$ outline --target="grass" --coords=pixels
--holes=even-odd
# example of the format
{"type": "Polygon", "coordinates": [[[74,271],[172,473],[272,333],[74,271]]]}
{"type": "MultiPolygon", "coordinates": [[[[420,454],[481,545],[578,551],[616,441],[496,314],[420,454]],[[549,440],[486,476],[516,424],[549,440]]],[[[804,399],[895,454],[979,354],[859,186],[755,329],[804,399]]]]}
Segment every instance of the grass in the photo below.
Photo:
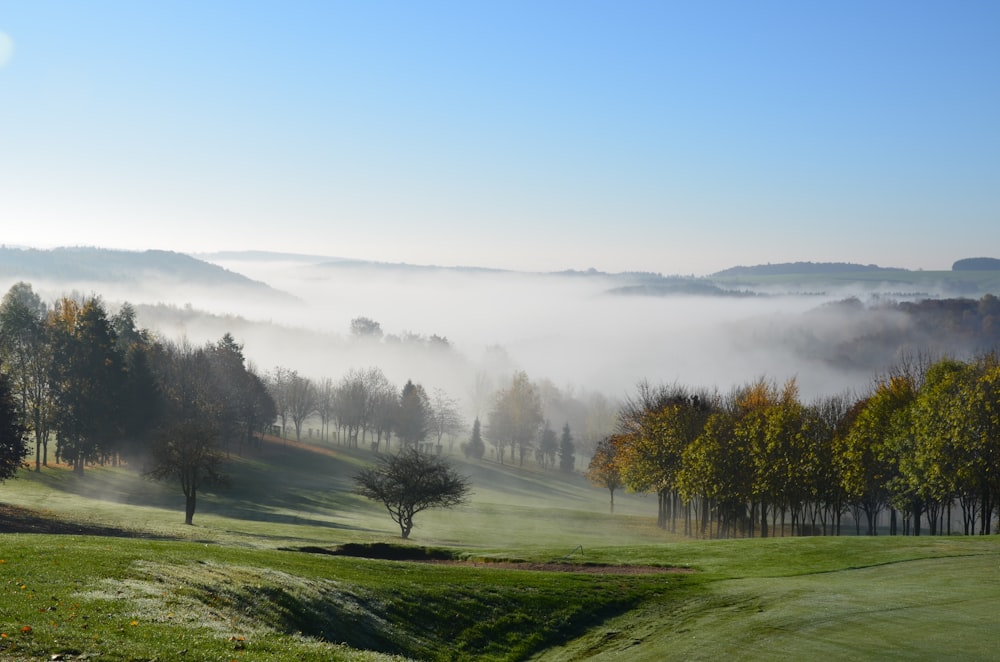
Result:
{"type": "Polygon", "coordinates": [[[143,660],[419,660],[744,659],[886,659],[994,659],[1000,647],[1000,541],[995,537],[778,538],[763,540],[691,541],[655,529],[655,501],[632,495],[616,498],[616,515],[607,515],[607,494],[580,481],[512,467],[460,464],[476,488],[472,503],[459,509],[421,513],[414,530],[414,545],[431,548],[435,555],[489,562],[504,560],[692,568],[694,573],[610,574],[516,570],[500,564],[452,565],[286,551],[305,547],[327,549],[349,544],[372,550],[399,545],[398,531],[381,508],[350,493],[350,477],[368,454],[270,443],[261,454],[233,462],[234,489],[202,498],[193,526],[183,526],[182,501],[174,486],[148,483],[126,468],[95,468],[81,478],[60,467],[24,475],[0,487],[3,500],[107,535],[3,534],[0,538],[0,636],[0,660],[42,659],[143,660]]]}

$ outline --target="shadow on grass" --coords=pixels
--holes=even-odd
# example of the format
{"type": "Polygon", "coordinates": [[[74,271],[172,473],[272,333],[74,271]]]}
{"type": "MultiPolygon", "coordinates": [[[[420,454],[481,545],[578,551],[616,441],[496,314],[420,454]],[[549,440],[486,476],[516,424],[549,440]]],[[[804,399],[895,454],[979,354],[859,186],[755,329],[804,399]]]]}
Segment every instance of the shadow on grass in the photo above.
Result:
{"type": "Polygon", "coordinates": [[[28,533],[119,537],[171,540],[177,539],[170,536],[154,535],[142,530],[126,528],[87,524],[58,518],[51,513],[4,504],[0,504],[0,533],[28,533]]]}
{"type": "MultiPolygon", "coordinates": [[[[243,456],[230,456],[226,469],[231,479],[231,486],[224,488],[208,486],[199,489],[197,515],[209,514],[248,521],[339,529],[359,529],[353,526],[330,521],[333,514],[355,508],[357,498],[350,491],[350,472],[355,469],[352,465],[328,453],[318,453],[299,447],[265,443],[262,449],[249,451],[243,456]]],[[[30,481],[56,491],[94,501],[184,513],[184,499],[179,483],[174,481],[153,482],[144,476],[141,461],[117,467],[89,467],[81,476],[60,465],[45,468],[39,473],[23,474],[30,481]]],[[[107,531],[128,530],[109,525],[107,531]]]]}

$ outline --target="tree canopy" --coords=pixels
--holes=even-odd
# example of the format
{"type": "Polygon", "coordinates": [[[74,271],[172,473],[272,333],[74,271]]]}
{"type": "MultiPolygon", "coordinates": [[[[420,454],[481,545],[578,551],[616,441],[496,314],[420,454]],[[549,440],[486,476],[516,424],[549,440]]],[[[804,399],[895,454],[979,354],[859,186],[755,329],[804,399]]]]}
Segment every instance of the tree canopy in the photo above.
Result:
{"type": "Polygon", "coordinates": [[[356,493],[381,503],[385,506],[393,521],[399,525],[402,538],[407,540],[414,525],[413,518],[417,513],[430,508],[445,508],[459,505],[467,499],[471,489],[467,478],[458,474],[445,459],[435,455],[424,453],[412,447],[404,447],[396,455],[380,455],[374,466],[363,469],[354,478],[356,493]]]}

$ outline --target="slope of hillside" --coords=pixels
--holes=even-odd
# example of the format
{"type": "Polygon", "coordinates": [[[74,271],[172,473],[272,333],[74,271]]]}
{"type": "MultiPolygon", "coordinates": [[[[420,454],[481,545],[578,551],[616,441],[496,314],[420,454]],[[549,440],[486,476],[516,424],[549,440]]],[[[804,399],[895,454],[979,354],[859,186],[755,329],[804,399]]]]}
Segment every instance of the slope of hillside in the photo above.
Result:
{"type": "Polygon", "coordinates": [[[280,301],[293,301],[294,297],[274,289],[267,284],[184,254],[161,250],[127,251],[82,247],[70,247],[47,250],[0,247],[0,278],[11,280],[40,281],[59,284],[68,290],[77,287],[86,289],[96,284],[108,284],[120,288],[130,286],[143,287],[152,282],[160,286],[167,285],[229,290],[261,297],[265,300],[280,301]]]}

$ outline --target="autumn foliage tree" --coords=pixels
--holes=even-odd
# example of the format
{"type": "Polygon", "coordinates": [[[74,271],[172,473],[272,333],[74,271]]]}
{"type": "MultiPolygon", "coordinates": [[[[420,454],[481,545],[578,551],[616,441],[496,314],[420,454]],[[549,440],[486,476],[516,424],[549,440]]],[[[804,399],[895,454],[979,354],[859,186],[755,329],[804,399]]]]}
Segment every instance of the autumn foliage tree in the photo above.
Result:
{"type": "Polygon", "coordinates": [[[101,458],[102,452],[107,452],[121,431],[120,403],[125,377],[123,357],[116,343],[116,337],[101,299],[93,298],[80,302],[64,297],[56,304],[49,317],[53,350],[50,376],[55,405],[54,422],[58,437],[58,455],[73,465],[74,472],[83,474],[85,463],[101,458]]]}
{"type": "Polygon", "coordinates": [[[498,392],[488,420],[488,436],[495,447],[501,464],[504,462],[505,449],[509,446],[511,450],[512,460],[516,450],[520,465],[543,423],[543,416],[540,396],[525,372],[516,372],[513,377],[509,386],[498,392]]]}
{"type": "Polygon", "coordinates": [[[586,475],[589,481],[594,485],[608,490],[610,494],[610,512],[614,514],[614,493],[625,485],[619,462],[620,447],[625,441],[624,435],[610,435],[599,442],[589,463],[586,475]]]}

